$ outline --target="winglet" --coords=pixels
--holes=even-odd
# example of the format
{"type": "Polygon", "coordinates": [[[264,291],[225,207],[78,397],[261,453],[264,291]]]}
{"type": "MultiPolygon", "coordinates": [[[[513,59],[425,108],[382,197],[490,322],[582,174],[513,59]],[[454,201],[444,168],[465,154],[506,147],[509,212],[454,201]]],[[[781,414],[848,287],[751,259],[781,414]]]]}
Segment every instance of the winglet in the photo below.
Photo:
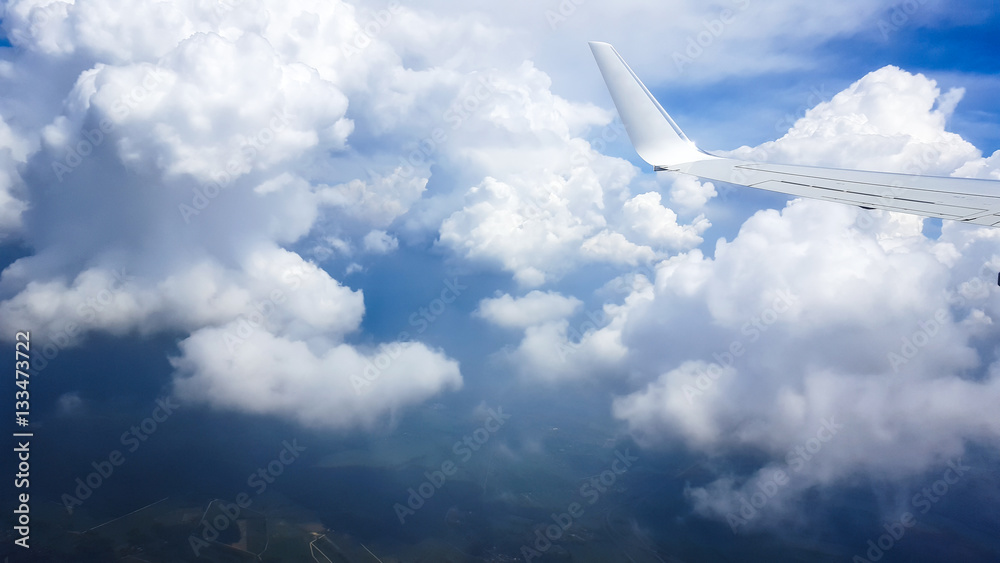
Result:
{"type": "Polygon", "coordinates": [[[643,160],[657,168],[667,169],[673,165],[717,158],[699,150],[685,135],[611,45],[607,43],[594,41],[589,44],[630,139],[636,151],[643,160]]]}

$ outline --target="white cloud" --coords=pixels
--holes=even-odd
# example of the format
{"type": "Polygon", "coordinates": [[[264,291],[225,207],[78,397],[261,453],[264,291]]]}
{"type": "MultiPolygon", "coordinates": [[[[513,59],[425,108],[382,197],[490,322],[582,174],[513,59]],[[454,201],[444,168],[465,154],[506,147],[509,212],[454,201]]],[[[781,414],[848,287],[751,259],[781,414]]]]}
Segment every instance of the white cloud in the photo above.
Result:
{"type": "Polygon", "coordinates": [[[501,145],[494,141],[476,143],[460,150],[462,155],[488,176],[466,192],[462,209],[444,218],[440,228],[440,243],[464,257],[510,271],[522,286],[534,287],[556,280],[581,263],[598,262],[631,266],[655,258],[658,252],[649,245],[671,249],[688,248],[701,242],[699,235],[709,224],[701,217],[690,225],[679,225],[673,212],[645,195],[629,203],[629,185],[636,177],[636,169],[627,162],[599,154],[580,135],[585,125],[607,125],[611,117],[590,106],[570,103],[549,93],[550,79],[535,68],[521,66],[519,83],[494,80],[495,89],[482,111],[474,115],[466,127],[476,131],[484,123],[505,129],[501,145]],[[672,224],[661,226],[654,222],[672,217],[672,224]]]}
{"type": "MultiPolygon", "coordinates": [[[[635,68],[649,69],[647,85],[682,78],[688,82],[715,81],[736,76],[749,76],[821,67],[825,62],[815,49],[836,38],[871,37],[881,39],[879,21],[888,21],[891,11],[900,4],[893,0],[866,1],[856,0],[820,5],[791,0],[764,3],[751,0],[728,0],[716,3],[689,2],[658,4],[637,0],[608,4],[592,2],[532,2],[524,0],[501,4],[477,6],[477,14],[486,13],[491,21],[519,32],[521,42],[509,41],[504,43],[520,57],[530,52],[546,68],[558,69],[557,83],[570,84],[568,88],[597,85],[580,77],[577,67],[589,58],[585,43],[595,39],[613,43],[635,68]],[[730,11],[729,24],[718,21],[726,10],[730,11]],[[676,56],[688,57],[688,63],[676,63],[676,56]],[[652,36],[658,37],[653,44],[648,38],[652,36]]],[[[917,13],[905,24],[910,27],[933,26],[946,7],[924,2],[917,13]]],[[[429,4],[441,8],[449,4],[436,0],[429,4]]]]}
{"type": "Polygon", "coordinates": [[[955,176],[1000,180],[1000,149],[990,156],[970,161],[965,164],[955,172],[955,176]]]}
{"type": "Polygon", "coordinates": [[[945,130],[945,124],[964,92],[960,89],[954,89],[942,94],[935,81],[920,74],[912,74],[893,66],[887,66],[868,74],[826,102],[822,102],[805,113],[783,137],[754,148],[742,147],[729,153],[737,158],[916,174],[949,175],[962,165],[981,156],[979,150],[958,135],[945,130]]]}
{"type": "Polygon", "coordinates": [[[321,186],[317,192],[321,204],[341,209],[346,213],[379,227],[386,227],[403,214],[422,196],[428,180],[426,176],[408,175],[404,168],[397,167],[387,174],[376,174],[367,180],[356,179],[334,186],[321,186]]]}
{"type": "Polygon", "coordinates": [[[85,412],[87,407],[84,401],[78,392],[67,392],[59,396],[57,400],[57,411],[60,416],[76,416],[85,412]]]}
{"type": "Polygon", "coordinates": [[[573,297],[565,297],[555,292],[543,292],[534,290],[522,297],[514,298],[509,295],[505,294],[495,298],[488,298],[481,301],[475,314],[498,326],[509,328],[524,328],[537,324],[564,319],[572,314],[582,305],[581,301],[573,297]]]}
{"type": "Polygon", "coordinates": [[[585,257],[595,260],[619,264],[627,264],[633,266],[640,262],[646,262],[655,257],[655,253],[651,248],[633,243],[626,238],[623,234],[605,229],[583,242],[581,248],[585,257]]]}
{"type": "Polygon", "coordinates": [[[277,336],[248,324],[244,329],[236,322],[222,327],[200,329],[180,344],[182,356],[171,361],[180,375],[175,381],[175,392],[181,399],[222,408],[289,417],[305,425],[317,427],[376,427],[391,419],[401,408],[430,398],[444,390],[461,388],[462,382],[458,363],[419,343],[393,343],[380,350],[365,352],[345,344],[307,343],[277,336]]]}
{"type": "Polygon", "coordinates": [[[697,216],[690,225],[679,225],[675,211],[661,205],[661,195],[655,192],[648,192],[629,199],[623,206],[624,219],[629,228],[650,244],[671,249],[689,249],[697,246],[703,241],[700,236],[711,224],[701,215],[697,216]]]}
{"type": "Polygon", "coordinates": [[[374,230],[366,234],[362,242],[365,251],[377,254],[386,254],[398,249],[398,240],[384,231],[380,230],[374,230]]]}
{"type": "Polygon", "coordinates": [[[621,343],[618,333],[613,329],[595,329],[606,317],[602,310],[587,312],[591,315],[576,322],[561,320],[534,325],[526,328],[522,339],[514,349],[504,351],[501,356],[525,381],[551,383],[576,381],[608,376],[625,358],[627,350],[621,343]]]}
{"type": "Polygon", "coordinates": [[[582,303],[574,298],[567,298],[557,294],[534,291],[523,298],[515,300],[505,296],[482,302],[478,313],[497,325],[524,330],[518,346],[500,351],[499,357],[527,381],[553,383],[621,375],[619,369],[627,360],[628,350],[622,343],[621,334],[628,307],[649,298],[641,293],[642,281],[638,281],[633,287],[638,291],[627,296],[624,305],[609,304],[576,314],[582,303]]]}
{"type": "Polygon", "coordinates": [[[621,339],[628,352],[624,365],[651,371],[656,375],[647,385],[615,399],[613,411],[642,443],[653,446],[679,441],[709,456],[749,448],[775,460],[749,475],[723,475],[714,483],[688,491],[697,511],[724,520],[740,496],[753,494],[757,481],[782,468],[788,473],[787,452],[810,439],[827,418],[843,422],[844,430],[795,475],[794,483],[783,490],[785,508],[768,508],[772,517],[782,517],[797,506],[798,495],[813,485],[841,483],[859,471],[895,479],[917,475],[950,456],[961,456],[967,441],[1000,442],[1000,429],[984,406],[998,398],[996,357],[979,358],[978,344],[997,339],[995,274],[1000,255],[979,237],[997,238],[990,232],[949,225],[940,241],[928,241],[918,230],[885,214],[857,223],[866,212],[820,202],[794,201],[780,214],[766,210],[749,219],[733,242],[719,242],[714,260],[694,252],[667,260],[658,265],[653,299],[627,311],[621,339]]]}
{"type": "MultiPolygon", "coordinates": [[[[524,287],[540,286],[594,265],[643,273],[621,278],[624,297],[584,312],[577,297],[535,290],[520,298],[504,295],[479,302],[480,315],[492,323],[521,330],[520,342],[501,353],[524,380],[554,383],[613,377],[622,390],[613,411],[649,447],[679,441],[706,455],[752,450],[777,461],[759,468],[767,472],[830,417],[851,422],[802,474],[801,488],[844,481],[857,471],[905,477],[962,450],[969,439],[995,444],[1000,432],[990,412],[997,399],[997,290],[977,277],[984,264],[996,275],[998,232],[946,223],[939,241],[921,235],[922,220],[814,202],[754,214],[732,241],[719,241],[713,253],[696,249],[709,223],[702,215],[685,224],[631,163],[600,154],[586,140],[614,114],[556,93],[577,92],[580,63],[591,64],[584,41],[605,33],[637,68],[653,68],[648,84],[681,73],[689,81],[818,65],[809,47],[872,28],[892,2],[731,4],[740,13],[685,69],[662,63],[718,15],[718,4],[656,5],[621,5],[582,4],[556,26],[537,3],[494,4],[454,17],[450,3],[403,7],[369,36],[370,8],[317,0],[293,3],[239,2],[225,7],[139,1],[127,12],[107,0],[82,3],[19,1],[6,5],[2,26],[17,49],[3,55],[3,128],[0,133],[0,231],[19,235],[34,254],[9,266],[0,278],[0,327],[66,335],[66,346],[93,330],[115,334],[182,331],[174,390],[188,401],[335,428],[374,427],[408,406],[463,385],[459,365],[444,352],[419,343],[388,343],[380,349],[345,344],[364,316],[363,296],[287,247],[300,243],[322,257],[389,252],[411,240],[435,238],[450,260],[505,271],[524,287]],[[733,363],[701,390],[699,375],[728,354],[733,363]],[[890,354],[902,354],[922,329],[929,334],[910,359],[896,364],[890,354]],[[650,50],[646,26],[654,26],[666,43],[650,50]],[[778,312],[775,302],[785,293],[795,302],[778,312]]],[[[928,78],[885,66],[805,114],[782,139],[733,151],[736,156],[856,168],[997,177],[998,163],[944,127],[962,91],[943,92],[928,78]]],[[[699,513],[718,516],[753,475],[727,476],[688,493],[699,513]]],[[[670,186],[670,206],[693,216],[716,194],[712,185],[681,176],[670,186]]],[[[591,72],[587,88],[604,88],[591,72]]]]}
{"type": "Polygon", "coordinates": [[[701,182],[693,176],[669,173],[662,173],[669,176],[673,179],[670,190],[670,199],[672,203],[682,210],[690,212],[699,210],[704,207],[709,200],[717,195],[714,185],[710,182],[701,182]]]}
{"type": "Polygon", "coordinates": [[[188,399],[226,408],[292,417],[306,424],[337,427],[370,426],[405,407],[462,384],[457,362],[418,343],[386,343],[402,350],[379,380],[380,390],[326,415],[327,404],[347,401],[350,377],[379,355],[344,343],[345,337],[359,328],[364,311],[362,291],[351,290],[299,254],[283,248],[313,235],[347,255],[356,250],[387,254],[399,245],[385,228],[422,198],[428,171],[387,166],[378,154],[363,155],[370,165],[336,167],[330,160],[346,156],[356,124],[346,113],[355,99],[355,113],[367,126],[403,92],[382,86],[404,84],[413,103],[395,120],[383,121],[382,135],[403,135],[391,128],[411,124],[425,97],[447,101],[463,71],[407,73],[385,37],[372,37],[369,46],[350,57],[343,47],[362,30],[353,7],[337,2],[303,2],[293,5],[246,2],[213,6],[191,3],[140,2],[127,12],[103,1],[84,4],[16,2],[7,6],[2,25],[17,49],[8,53],[4,108],[20,108],[15,135],[6,109],[0,144],[0,199],[7,198],[0,230],[16,232],[35,253],[10,265],[0,277],[2,326],[30,326],[52,338],[56,349],[76,345],[88,332],[129,333],[185,332],[177,359],[176,392],[188,399]],[[276,357],[301,367],[301,389],[256,395],[249,391],[281,387],[276,357]],[[247,329],[246,346],[229,346],[219,335],[247,329]],[[76,75],[62,75],[69,68],[83,69],[76,75]],[[209,394],[190,392],[197,384],[209,394]]]}
{"type": "MultiPolygon", "coordinates": [[[[582,223],[580,213],[560,217],[539,204],[548,226],[518,249],[520,232],[535,218],[514,210],[528,208],[520,199],[534,184],[521,180],[517,185],[494,180],[471,190],[464,210],[446,221],[441,233],[465,244],[468,257],[492,256],[523,283],[540,284],[559,274],[549,256],[559,256],[567,270],[586,257],[566,250],[605,248],[601,260],[627,262],[631,244],[664,245],[691,238],[678,256],[655,255],[659,263],[631,279],[624,302],[606,304],[597,319],[555,315],[508,323],[525,331],[519,344],[500,353],[526,381],[565,382],[588,377],[617,377],[630,387],[614,401],[613,411],[647,447],[679,442],[707,456],[754,450],[774,460],[749,474],[721,475],[715,483],[688,491],[696,511],[719,519],[759,478],[782,466],[788,450],[808,441],[827,420],[843,421],[846,427],[797,476],[775,516],[798,507],[799,493],[813,486],[843,483],[859,472],[896,479],[917,475],[950,456],[960,455],[970,440],[994,445],[1000,438],[1000,429],[984,406],[997,398],[994,340],[998,337],[995,274],[1000,262],[995,243],[998,231],[946,223],[938,241],[924,237],[920,218],[797,199],[781,211],[760,211],[746,221],[733,241],[719,240],[711,257],[700,250],[687,250],[701,232],[698,221],[683,227],[654,191],[632,196],[625,189],[587,196],[592,208],[601,209],[604,222],[582,223]],[[566,244],[555,254],[547,256],[545,244],[566,244]],[[468,220],[468,230],[459,229],[458,220],[468,220]]],[[[886,66],[808,112],[782,139],[733,152],[736,156],[815,164],[937,174],[988,175],[992,163],[968,142],[944,128],[961,92],[941,93],[930,79],[886,66]]],[[[702,207],[715,190],[697,182],[676,190],[688,211],[702,207]]],[[[570,198],[558,182],[550,192],[570,198]]]]}
{"type": "Polygon", "coordinates": [[[724,397],[727,389],[737,375],[733,368],[710,364],[703,361],[689,361],[662,375],[643,390],[614,400],[613,409],[615,416],[628,421],[632,431],[642,440],[665,433],[682,435],[691,444],[697,447],[712,445],[724,430],[717,419],[721,413],[711,397],[724,397]],[[710,397],[705,401],[693,401],[705,395],[710,397]]]}
{"type": "Polygon", "coordinates": [[[22,225],[22,215],[27,206],[21,195],[22,188],[20,175],[17,170],[18,164],[23,163],[25,157],[23,143],[9,127],[0,118],[0,242],[19,231],[22,225]]]}
{"type": "Polygon", "coordinates": [[[573,264],[572,259],[583,241],[606,223],[599,209],[600,187],[586,170],[580,170],[577,177],[566,178],[551,176],[540,181],[517,179],[509,184],[490,177],[467,192],[465,207],[448,218],[441,225],[441,243],[454,249],[467,258],[485,260],[496,263],[505,270],[513,272],[516,280],[524,286],[537,286],[567,271],[573,264]],[[567,205],[562,197],[571,198],[577,211],[567,205]]]}

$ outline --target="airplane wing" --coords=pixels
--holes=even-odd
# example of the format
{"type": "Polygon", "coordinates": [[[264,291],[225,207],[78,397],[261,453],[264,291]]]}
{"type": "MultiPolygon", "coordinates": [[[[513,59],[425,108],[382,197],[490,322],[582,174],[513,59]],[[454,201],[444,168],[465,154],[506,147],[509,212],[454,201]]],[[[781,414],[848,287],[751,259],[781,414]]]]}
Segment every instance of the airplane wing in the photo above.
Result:
{"type": "Polygon", "coordinates": [[[631,141],[639,156],[657,170],[669,170],[705,178],[793,195],[873,208],[960,221],[973,224],[1000,227],[1000,182],[992,180],[928,176],[838,169],[821,167],[762,163],[718,157],[700,150],[691,142],[610,44],[590,41],[590,46],[631,141]]]}

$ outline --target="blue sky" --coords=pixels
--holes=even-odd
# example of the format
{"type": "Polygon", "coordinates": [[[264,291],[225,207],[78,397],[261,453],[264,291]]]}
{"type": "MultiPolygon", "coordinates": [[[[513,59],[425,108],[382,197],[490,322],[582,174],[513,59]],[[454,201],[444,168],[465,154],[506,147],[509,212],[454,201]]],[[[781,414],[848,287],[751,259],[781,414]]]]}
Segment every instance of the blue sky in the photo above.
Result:
{"type": "Polygon", "coordinates": [[[472,527],[510,530],[485,548],[513,557],[536,515],[568,505],[583,479],[629,447],[644,463],[603,509],[635,523],[614,556],[602,552],[599,522],[581,521],[596,557],[759,557],[851,560],[905,512],[920,509],[916,495],[959,462],[972,467],[896,549],[900,558],[933,560],[949,549],[975,561],[995,558],[1000,546],[980,534],[996,517],[975,499],[997,499],[995,404],[1000,397],[999,316],[1000,231],[813,201],[650,171],[622,131],[586,41],[610,41],[700,148],[766,161],[1000,180],[1000,69],[996,60],[998,2],[799,2],[526,2],[458,7],[446,2],[141,2],[127,9],[109,0],[72,4],[22,0],[4,3],[0,52],[0,317],[4,338],[29,329],[37,352],[31,423],[60,458],[41,453],[38,502],[54,502],[164,396],[183,407],[76,516],[96,522],[186,490],[195,502],[236,493],[246,468],[268,461],[286,436],[314,444],[276,487],[299,508],[398,557],[425,541],[450,541],[442,522],[468,512],[472,527]],[[397,527],[392,500],[445,460],[454,437],[474,430],[499,405],[512,419],[409,526],[397,527]],[[794,475],[760,514],[733,525],[744,504],[781,470],[794,475]],[[372,503],[352,496],[358,487],[374,490],[372,503]],[[791,453],[818,444],[810,459],[791,453]]]}

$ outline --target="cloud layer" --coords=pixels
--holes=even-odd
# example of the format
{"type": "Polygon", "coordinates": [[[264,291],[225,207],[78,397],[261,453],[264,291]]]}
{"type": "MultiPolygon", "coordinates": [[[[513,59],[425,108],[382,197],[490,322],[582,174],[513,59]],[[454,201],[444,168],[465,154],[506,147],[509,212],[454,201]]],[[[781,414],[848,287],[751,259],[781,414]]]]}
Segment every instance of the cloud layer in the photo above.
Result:
{"type": "MultiPolygon", "coordinates": [[[[350,289],[302,255],[285,247],[320,229],[328,240],[347,240],[347,252],[385,254],[395,251],[399,242],[384,229],[419,199],[426,183],[426,169],[402,174],[397,166],[370,164],[371,174],[331,166],[330,156],[348,155],[356,121],[347,115],[350,96],[367,89],[386,93],[363,98],[374,108],[396,106],[400,94],[415,98],[458,89],[462,74],[429,69],[422,87],[419,71],[408,77],[392,47],[365,31],[366,20],[344,3],[302,3],[290,8],[253,2],[217,4],[140,2],[128,17],[104,2],[81,4],[13,2],[5,8],[4,29],[17,49],[7,55],[11,83],[5,88],[3,197],[9,198],[0,228],[17,233],[35,252],[3,271],[3,326],[30,326],[55,337],[50,352],[73,345],[95,330],[119,335],[169,330],[187,333],[176,359],[176,394],[189,401],[251,412],[289,416],[309,425],[334,427],[369,426],[408,405],[463,384],[457,362],[419,342],[385,343],[381,349],[346,345],[345,338],[359,328],[365,309],[363,291],[350,289]],[[52,97],[19,97],[21,89],[51,91],[52,97]],[[390,364],[373,371],[368,366],[384,362],[385,345],[395,351],[390,364]],[[384,387],[377,393],[361,393],[364,383],[384,387]],[[381,88],[394,81],[412,92],[381,88]]],[[[420,16],[394,10],[389,19],[420,16]]],[[[360,114],[366,126],[376,116],[360,114]]]]}
{"type": "MultiPolygon", "coordinates": [[[[454,351],[415,341],[374,342],[361,332],[367,287],[350,284],[350,274],[405,249],[461,269],[510,277],[511,287],[477,303],[477,327],[497,326],[496,352],[522,384],[605,382],[617,389],[607,408],[641,444],[653,448],[679,444],[705,457],[751,453],[768,460],[747,474],[720,469],[715,480],[686,491],[697,513],[724,520],[761,479],[789,466],[795,448],[829,435],[782,495],[789,510],[808,487],[843,484],[859,473],[895,478],[916,475],[977,443],[996,444],[1000,431],[991,407],[1000,399],[997,315],[998,230],[945,223],[939,237],[927,237],[923,219],[808,201],[753,213],[730,239],[712,240],[712,221],[746,204],[738,195],[721,204],[715,197],[734,188],[666,174],[658,177],[610,154],[625,136],[612,111],[585,100],[598,82],[583,41],[597,38],[614,41],[651,85],[668,77],[694,82],[807,68],[821,63],[812,53],[827,40],[874,33],[894,3],[860,1],[641,5],[644,22],[655,22],[662,44],[650,49],[647,34],[634,32],[640,4],[497,4],[457,15],[449,3],[351,5],[340,1],[136,2],[128,13],[109,1],[76,3],[28,1],[7,2],[1,24],[14,49],[4,49],[0,72],[0,236],[31,249],[0,275],[0,323],[6,335],[26,325],[51,338],[47,350],[56,353],[94,334],[183,334],[174,358],[174,393],[189,403],[296,420],[303,425],[336,429],[376,427],[403,410],[466,384],[454,351]]],[[[777,139],[727,153],[741,158],[925,174],[1000,178],[1000,152],[988,155],[946,127],[964,92],[886,65],[811,108],[777,139]]],[[[75,412],[87,399],[65,389],[63,412],[75,412]]],[[[909,25],[933,20],[942,7],[927,3],[909,25]]]]}
{"type": "MultiPolygon", "coordinates": [[[[786,515],[810,486],[844,484],[859,474],[894,479],[912,477],[963,453],[968,443],[997,444],[1000,429],[988,406],[999,399],[997,340],[996,271],[1000,270],[997,230],[946,223],[939,239],[928,238],[922,231],[924,219],[812,201],[794,200],[782,211],[759,211],[746,221],[732,241],[720,239],[709,257],[700,248],[672,256],[611,285],[629,294],[619,302],[606,304],[607,320],[571,336],[568,322],[543,321],[525,328],[525,338],[514,353],[521,370],[540,377],[559,372],[564,378],[611,377],[626,381],[634,390],[614,399],[612,411],[641,443],[653,447],[679,443],[712,458],[751,450],[772,460],[751,474],[725,473],[708,485],[691,487],[687,494],[698,513],[724,520],[778,470],[795,475],[768,517],[751,523],[756,526],[786,515]],[[807,462],[796,454],[828,424],[841,427],[807,462]],[[617,355],[605,355],[607,341],[617,343],[617,355]]],[[[932,80],[888,66],[869,75],[806,113],[781,139],[731,153],[744,158],[961,176],[984,161],[978,149],[944,127],[962,92],[941,93],[932,80]]]]}

